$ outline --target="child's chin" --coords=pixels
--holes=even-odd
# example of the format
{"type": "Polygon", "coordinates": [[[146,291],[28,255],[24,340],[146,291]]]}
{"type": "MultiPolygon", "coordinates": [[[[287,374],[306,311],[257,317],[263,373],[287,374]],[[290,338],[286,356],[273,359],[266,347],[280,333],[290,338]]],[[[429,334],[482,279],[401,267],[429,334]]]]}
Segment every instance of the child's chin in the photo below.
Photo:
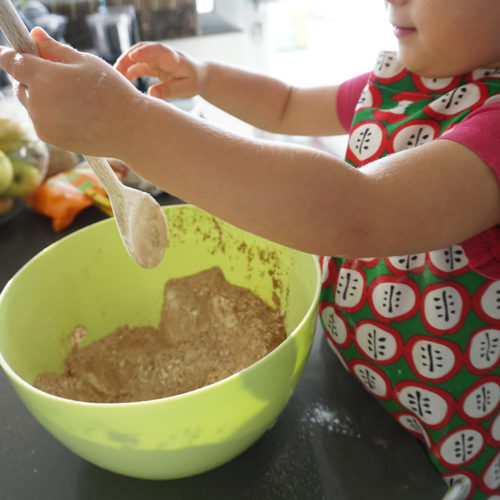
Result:
{"type": "Polygon", "coordinates": [[[411,72],[416,74],[424,78],[449,78],[471,71],[476,68],[459,68],[449,59],[436,54],[432,56],[421,53],[414,48],[406,47],[400,43],[397,52],[398,58],[402,65],[411,72]]]}

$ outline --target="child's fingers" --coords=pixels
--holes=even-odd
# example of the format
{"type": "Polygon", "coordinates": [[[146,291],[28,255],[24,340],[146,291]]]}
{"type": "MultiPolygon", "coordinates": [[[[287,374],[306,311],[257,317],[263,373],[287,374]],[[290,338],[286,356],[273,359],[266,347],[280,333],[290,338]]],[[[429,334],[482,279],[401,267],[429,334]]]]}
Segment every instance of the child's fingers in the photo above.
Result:
{"type": "Polygon", "coordinates": [[[186,84],[185,79],[175,79],[168,82],[164,82],[152,85],[148,90],[148,94],[153,97],[162,98],[170,98],[174,97],[179,98],[183,98],[192,97],[193,93],[187,88],[186,84]]]}
{"type": "Polygon", "coordinates": [[[136,63],[128,68],[125,74],[126,78],[130,81],[133,81],[138,78],[146,76],[158,77],[159,75],[157,70],[146,63],[136,63]]]}
{"type": "Polygon", "coordinates": [[[130,52],[134,50],[144,44],[146,42],[139,42],[134,45],[120,55],[114,64],[114,68],[118,71],[124,75],[128,69],[133,63],[129,56],[130,52]]]}
{"type": "Polygon", "coordinates": [[[167,72],[173,71],[178,64],[179,60],[179,56],[175,51],[160,43],[155,43],[149,42],[139,46],[129,52],[129,56],[130,60],[136,63],[146,63],[160,67],[162,71],[167,72]]]}
{"type": "Polygon", "coordinates": [[[113,66],[117,71],[124,75],[125,75],[126,72],[128,68],[132,63],[129,58],[128,56],[128,52],[124,52],[126,53],[121,54],[116,61],[113,66]]]}
{"type": "Polygon", "coordinates": [[[150,96],[162,99],[164,98],[168,98],[173,96],[171,90],[170,83],[160,83],[149,86],[148,93],[150,96]]]}

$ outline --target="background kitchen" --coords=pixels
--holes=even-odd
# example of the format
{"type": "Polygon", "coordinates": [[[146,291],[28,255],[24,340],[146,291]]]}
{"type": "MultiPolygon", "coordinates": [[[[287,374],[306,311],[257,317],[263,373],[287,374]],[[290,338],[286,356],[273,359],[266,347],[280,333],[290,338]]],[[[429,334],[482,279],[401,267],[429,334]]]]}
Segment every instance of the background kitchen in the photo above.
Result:
{"type": "MultiPolygon", "coordinates": [[[[94,52],[112,64],[125,49],[140,40],[163,41],[196,57],[211,59],[271,74],[294,84],[308,86],[336,83],[372,68],[378,50],[393,48],[394,42],[383,8],[378,2],[363,0],[344,1],[254,0],[44,0],[16,0],[16,5],[29,26],[41,25],[55,38],[82,50],[94,52]],[[348,45],[349,51],[342,50],[348,45]]],[[[37,167],[38,174],[32,169],[15,163],[14,189],[3,190],[0,181],[0,223],[11,218],[26,205],[18,198],[29,193],[40,180],[72,168],[80,159],[49,146],[45,159],[39,150],[29,157],[20,157],[37,167]]],[[[187,100],[173,100],[174,104],[189,112],[202,116],[216,124],[241,134],[302,143],[326,150],[342,157],[347,141],[346,136],[330,138],[277,136],[256,129],[224,113],[199,97],[187,100]]],[[[0,150],[13,149],[12,145],[2,148],[2,141],[8,142],[17,135],[30,134],[30,124],[19,105],[12,97],[7,76],[0,69],[0,83],[3,95],[0,105],[0,116],[5,115],[7,122],[0,126],[0,150]],[[25,131],[10,131],[13,116],[22,121],[25,131]]],[[[115,163],[114,168],[122,171],[122,179],[126,184],[146,189],[156,195],[159,191],[138,178],[124,166],[115,163]]],[[[97,192],[92,201],[105,211],[110,212],[106,200],[99,197],[97,192]]],[[[31,209],[50,215],[40,200],[32,200],[31,209]]],[[[150,81],[142,79],[136,83],[144,91],[150,81]]],[[[3,172],[0,165],[0,175],[6,185],[10,176],[3,172]]]]}
{"type": "MultiPolygon", "coordinates": [[[[392,48],[394,43],[383,9],[378,2],[359,0],[349,2],[312,0],[308,2],[293,0],[79,0],[19,0],[15,3],[29,25],[42,25],[53,37],[67,42],[78,49],[96,53],[111,63],[132,44],[140,40],[164,41],[197,57],[214,59],[268,73],[295,84],[308,86],[335,83],[369,69],[373,63],[379,48],[392,48]],[[349,46],[349,52],[342,49],[349,46]]],[[[277,137],[256,129],[222,112],[200,98],[173,102],[180,107],[239,133],[283,140],[300,142],[328,150],[342,156],[347,138],[277,137]]],[[[42,176],[52,175],[71,165],[60,161],[60,156],[49,147],[52,156],[47,173],[42,170],[42,176]]],[[[10,113],[9,83],[5,74],[0,71],[0,82],[3,87],[4,98],[0,105],[10,113]]],[[[17,206],[9,199],[2,210],[7,213],[17,206]]],[[[149,82],[143,79],[136,84],[144,90],[149,82]]],[[[139,181],[129,176],[128,182],[135,183],[139,181]]]]}

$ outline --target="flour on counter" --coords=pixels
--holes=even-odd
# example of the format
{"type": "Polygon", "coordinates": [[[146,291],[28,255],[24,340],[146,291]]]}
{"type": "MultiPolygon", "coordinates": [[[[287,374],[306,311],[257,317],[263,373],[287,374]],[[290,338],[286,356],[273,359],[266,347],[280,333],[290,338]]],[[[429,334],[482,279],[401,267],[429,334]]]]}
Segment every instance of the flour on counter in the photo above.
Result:
{"type": "Polygon", "coordinates": [[[332,410],[322,403],[317,403],[307,409],[302,419],[303,422],[312,426],[318,426],[329,432],[340,434],[350,437],[361,439],[361,434],[354,429],[351,418],[344,413],[338,411],[332,410]]]}

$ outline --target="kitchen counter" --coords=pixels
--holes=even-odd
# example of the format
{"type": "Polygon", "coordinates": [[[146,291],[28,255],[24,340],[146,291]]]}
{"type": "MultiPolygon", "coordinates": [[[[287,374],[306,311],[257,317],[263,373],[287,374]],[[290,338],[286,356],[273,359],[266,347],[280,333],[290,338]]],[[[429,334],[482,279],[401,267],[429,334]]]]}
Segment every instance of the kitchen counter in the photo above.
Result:
{"type": "MultiPolygon", "coordinates": [[[[76,456],[57,441],[34,419],[14,392],[4,373],[0,371],[0,500],[84,500],[137,499],[208,500],[212,499],[289,500],[440,500],[446,491],[445,484],[426,456],[421,444],[399,426],[345,370],[332,354],[318,329],[310,358],[304,374],[289,403],[274,426],[253,446],[234,460],[216,469],[194,477],[167,481],[148,481],[124,477],[99,468],[76,456]]],[[[75,230],[102,219],[104,215],[93,207],[80,214],[69,229],[59,234],[53,232],[49,220],[26,209],[16,217],[0,227],[0,290],[21,266],[46,246],[75,230]]],[[[159,198],[161,205],[179,202],[166,194],[159,198]]]]}

